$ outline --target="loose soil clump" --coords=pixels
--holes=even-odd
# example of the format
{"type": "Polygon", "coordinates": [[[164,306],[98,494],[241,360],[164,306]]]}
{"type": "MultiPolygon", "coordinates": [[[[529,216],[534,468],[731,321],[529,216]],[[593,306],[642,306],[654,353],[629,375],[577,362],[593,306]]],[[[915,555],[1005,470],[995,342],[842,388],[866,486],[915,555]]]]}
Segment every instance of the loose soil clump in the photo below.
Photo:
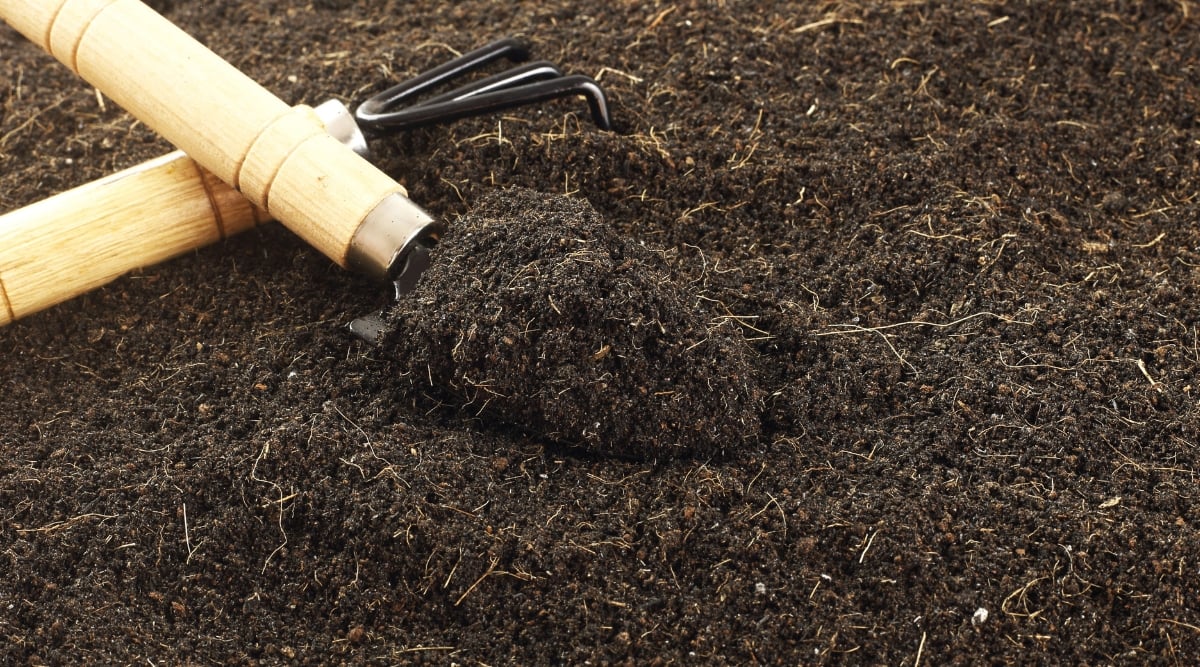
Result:
{"type": "Polygon", "coordinates": [[[415,391],[426,391],[469,410],[521,426],[537,436],[603,453],[646,459],[692,454],[707,456],[730,454],[759,436],[759,398],[748,357],[751,352],[731,319],[712,316],[703,295],[676,281],[660,254],[616,233],[585,200],[513,188],[485,197],[471,212],[459,219],[433,254],[432,264],[414,291],[401,296],[385,317],[392,330],[381,345],[407,372],[415,391]]]}

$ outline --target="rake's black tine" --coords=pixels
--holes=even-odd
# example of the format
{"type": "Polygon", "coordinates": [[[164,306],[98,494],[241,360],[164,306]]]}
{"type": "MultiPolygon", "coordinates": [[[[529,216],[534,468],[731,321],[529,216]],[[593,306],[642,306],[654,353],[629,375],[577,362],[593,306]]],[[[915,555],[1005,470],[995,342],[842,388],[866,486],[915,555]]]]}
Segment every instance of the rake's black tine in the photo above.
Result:
{"type": "Polygon", "coordinates": [[[607,130],[612,127],[606,95],[598,83],[589,77],[578,75],[566,76],[552,63],[540,61],[513,68],[422,101],[408,104],[415,97],[435,87],[481,68],[501,58],[517,61],[528,59],[528,47],[516,38],[506,38],[492,43],[379,93],[359,106],[354,115],[364,129],[408,129],[442,123],[533,103],[575,95],[582,95],[587,99],[593,120],[601,128],[607,130]]]}
{"type": "Polygon", "coordinates": [[[386,115],[387,111],[425,92],[446,82],[477,70],[503,57],[518,63],[529,58],[528,46],[516,38],[505,38],[491,43],[390,88],[372,97],[360,105],[355,114],[360,123],[370,125],[376,121],[376,117],[386,115]]]}
{"type": "Polygon", "coordinates": [[[543,60],[521,65],[460,87],[437,96],[422,100],[421,105],[433,104],[462,99],[503,89],[513,88],[537,81],[552,79],[562,77],[563,74],[559,68],[548,61],[543,60]]]}
{"type": "Polygon", "coordinates": [[[387,114],[373,124],[398,129],[408,129],[441,123],[539,102],[582,94],[587,99],[593,120],[602,129],[611,129],[611,121],[606,96],[598,84],[588,76],[572,75],[556,78],[440,102],[420,104],[387,114]]]}

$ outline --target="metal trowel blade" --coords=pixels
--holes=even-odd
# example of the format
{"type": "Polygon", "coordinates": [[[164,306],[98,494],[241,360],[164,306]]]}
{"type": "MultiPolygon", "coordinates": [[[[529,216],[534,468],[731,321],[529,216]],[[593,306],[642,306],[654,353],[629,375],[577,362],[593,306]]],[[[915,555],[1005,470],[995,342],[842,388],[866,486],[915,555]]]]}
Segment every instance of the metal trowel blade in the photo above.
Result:
{"type": "MultiPolygon", "coordinates": [[[[416,243],[408,253],[404,261],[404,266],[393,282],[394,288],[394,297],[398,299],[402,295],[413,290],[421,276],[430,264],[430,253],[433,245],[426,243],[416,243]]],[[[352,334],[372,345],[378,343],[388,330],[383,309],[374,313],[357,318],[350,323],[349,328],[352,334]]]]}

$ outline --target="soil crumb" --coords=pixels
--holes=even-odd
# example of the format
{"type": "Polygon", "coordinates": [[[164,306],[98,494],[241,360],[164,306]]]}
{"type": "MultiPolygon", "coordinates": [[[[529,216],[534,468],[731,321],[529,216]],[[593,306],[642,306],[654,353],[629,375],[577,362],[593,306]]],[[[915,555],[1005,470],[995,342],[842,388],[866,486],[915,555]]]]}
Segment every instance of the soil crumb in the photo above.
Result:
{"type": "Polygon", "coordinates": [[[587,201],[516,188],[490,194],[451,227],[417,288],[401,298],[385,317],[390,331],[381,342],[410,375],[415,388],[489,418],[515,424],[539,436],[601,453],[641,459],[669,458],[684,455],[722,456],[756,440],[760,433],[760,402],[749,365],[750,349],[732,323],[709,317],[700,294],[674,280],[661,255],[615,233],[587,201]]]}

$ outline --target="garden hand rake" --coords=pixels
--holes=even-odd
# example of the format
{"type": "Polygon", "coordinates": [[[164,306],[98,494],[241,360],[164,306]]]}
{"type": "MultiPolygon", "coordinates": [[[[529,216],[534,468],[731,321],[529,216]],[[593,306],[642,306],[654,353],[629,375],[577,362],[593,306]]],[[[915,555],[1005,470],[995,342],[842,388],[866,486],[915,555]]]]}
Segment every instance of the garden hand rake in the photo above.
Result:
{"type": "MultiPolygon", "coordinates": [[[[407,198],[405,189],[354,152],[366,146],[343,110],[334,109],[342,141],[330,135],[318,113],[307,106],[290,107],[137,0],[0,0],[0,16],[187,153],[173,154],[0,218],[0,326],[101,284],[122,273],[218,240],[273,216],[339,264],[405,286],[414,282],[443,226],[407,198]]],[[[405,106],[415,95],[503,56],[518,60],[526,56],[518,43],[505,39],[385,92],[360,107],[359,121],[369,127],[409,128],[564,95],[585,94],[598,125],[608,127],[607,104],[599,87],[587,77],[565,77],[548,63],[532,63],[416,105],[405,106]]]]}

